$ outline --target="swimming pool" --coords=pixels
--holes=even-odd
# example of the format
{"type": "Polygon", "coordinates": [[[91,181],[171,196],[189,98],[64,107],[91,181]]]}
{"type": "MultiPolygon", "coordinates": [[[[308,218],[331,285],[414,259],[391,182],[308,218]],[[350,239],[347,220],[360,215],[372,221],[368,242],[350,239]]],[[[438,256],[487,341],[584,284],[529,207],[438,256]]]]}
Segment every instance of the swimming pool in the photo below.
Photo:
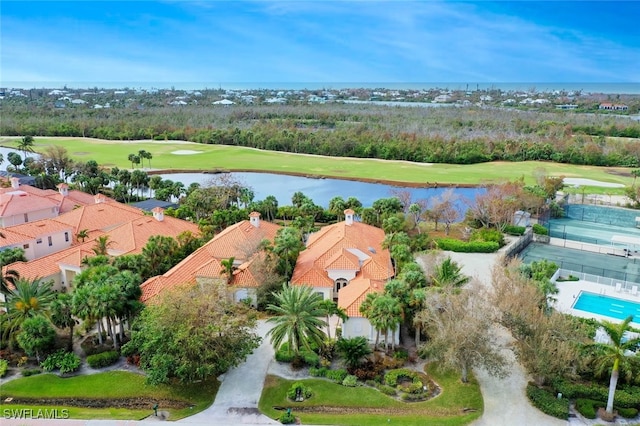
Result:
{"type": "Polygon", "coordinates": [[[640,303],[636,303],[631,301],[615,298],[589,292],[581,291],[578,297],[572,307],[574,309],[596,314],[620,320],[624,320],[631,315],[635,316],[631,322],[640,323],[640,303]]]}

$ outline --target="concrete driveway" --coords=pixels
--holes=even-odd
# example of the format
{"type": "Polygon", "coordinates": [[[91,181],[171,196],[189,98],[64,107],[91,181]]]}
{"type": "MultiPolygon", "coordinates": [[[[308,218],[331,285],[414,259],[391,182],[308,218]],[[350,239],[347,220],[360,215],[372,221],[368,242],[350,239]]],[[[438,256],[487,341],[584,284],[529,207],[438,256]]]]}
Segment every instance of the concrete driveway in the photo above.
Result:
{"type": "Polygon", "coordinates": [[[276,421],[259,413],[258,406],[268,368],[274,356],[274,351],[266,334],[271,327],[265,320],[259,320],[257,326],[257,334],[263,338],[263,342],[247,359],[244,363],[231,370],[221,377],[222,383],[214,402],[210,407],[203,411],[177,422],[184,423],[195,423],[215,425],[250,424],[254,425],[273,424],[281,424],[276,421]]]}

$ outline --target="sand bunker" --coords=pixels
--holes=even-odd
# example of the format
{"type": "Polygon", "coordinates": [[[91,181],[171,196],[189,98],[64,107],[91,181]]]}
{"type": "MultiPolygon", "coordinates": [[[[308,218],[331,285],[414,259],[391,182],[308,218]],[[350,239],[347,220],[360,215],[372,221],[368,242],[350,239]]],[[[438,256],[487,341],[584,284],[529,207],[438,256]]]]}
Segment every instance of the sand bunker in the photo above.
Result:
{"type": "Polygon", "coordinates": [[[615,183],[605,182],[582,178],[564,178],[563,182],[567,185],[595,186],[613,188],[620,188],[626,185],[615,183]]]}
{"type": "Polygon", "coordinates": [[[172,151],[171,154],[180,155],[189,155],[202,153],[202,151],[186,150],[179,150],[175,151],[172,151]]]}

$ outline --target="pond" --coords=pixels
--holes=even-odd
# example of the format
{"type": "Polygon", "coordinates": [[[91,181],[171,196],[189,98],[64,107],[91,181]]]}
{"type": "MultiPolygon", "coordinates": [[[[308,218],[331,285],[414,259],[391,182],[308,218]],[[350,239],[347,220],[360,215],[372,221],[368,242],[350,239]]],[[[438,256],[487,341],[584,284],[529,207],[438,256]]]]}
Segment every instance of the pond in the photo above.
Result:
{"type": "MultiPolygon", "coordinates": [[[[339,196],[345,199],[352,196],[357,198],[365,206],[369,206],[378,199],[394,196],[394,192],[407,191],[411,194],[412,201],[425,200],[439,196],[449,188],[420,188],[397,186],[385,184],[336,179],[303,177],[268,173],[235,172],[230,174],[236,180],[254,190],[256,200],[261,200],[270,195],[275,196],[278,201],[279,205],[290,205],[292,196],[296,192],[301,192],[313,200],[315,204],[322,206],[326,208],[333,197],[339,196]]],[[[175,173],[173,174],[161,174],[162,178],[181,182],[188,187],[191,183],[195,182],[205,185],[217,176],[216,175],[200,173],[175,173]]],[[[458,206],[466,212],[468,202],[473,202],[477,194],[486,192],[483,188],[452,188],[459,200],[458,206]]]]}

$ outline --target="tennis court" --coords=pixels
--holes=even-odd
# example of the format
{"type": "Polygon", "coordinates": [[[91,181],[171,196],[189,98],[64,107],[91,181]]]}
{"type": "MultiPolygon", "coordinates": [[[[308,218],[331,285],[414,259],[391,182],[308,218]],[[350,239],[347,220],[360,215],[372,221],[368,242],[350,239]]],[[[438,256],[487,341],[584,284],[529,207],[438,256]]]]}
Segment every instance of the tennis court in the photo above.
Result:
{"type": "Polygon", "coordinates": [[[625,247],[633,251],[640,251],[640,229],[635,227],[625,226],[611,225],[568,218],[550,219],[548,226],[551,237],[605,246],[612,245],[612,240],[617,236],[624,236],[630,240],[626,243],[614,241],[616,247],[621,248],[625,247]]]}
{"type": "Polygon", "coordinates": [[[547,260],[552,261],[558,265],[561,269],[608,278],[614,280],[640,283],[640,258],[635,256],[628,257],[606,254],[602,254],[539,243],[531,243],[518,256],[525,263],[530,263],[536,261],[547,260]]]}

